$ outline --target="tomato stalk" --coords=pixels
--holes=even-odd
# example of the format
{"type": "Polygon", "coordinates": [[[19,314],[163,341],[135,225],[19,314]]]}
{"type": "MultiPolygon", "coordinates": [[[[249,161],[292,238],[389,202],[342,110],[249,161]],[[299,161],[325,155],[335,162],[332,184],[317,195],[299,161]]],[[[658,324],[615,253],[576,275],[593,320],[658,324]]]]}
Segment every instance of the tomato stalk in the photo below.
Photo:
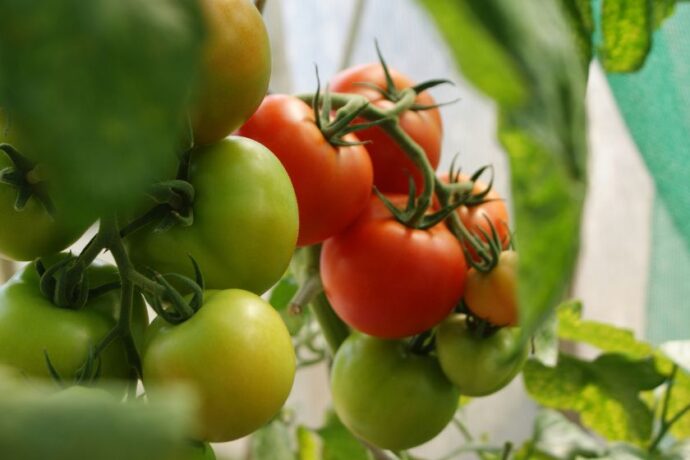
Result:
{"type": "MultiPolygon", "coordinates": [[[[340,318],[336,315],[321,288],[318,293],[311,300],[309,304],[311,310],[319,325],[331,353],[333,355],[350,334],[350,330],[340,318]]],[[[320,286],[319,269],[319,265],[321,245],[313,245],[299,249],[294,258],[293,263],[295,274],[302,286],[314,278],[318,278],[320,286]]]]}
{"type": "Polygon", "coordinates": [[[135,286],[129,276],[132,266],[119,233],[117,222],[116,218],[102,218],[98,236],[107,242],[106,246],[112,254],[119,271],[121,287],[120,304],[120,310],[117,325],[95,346],[95,355],[97,356],[111,344],[116,338],[121,338],[124,344],[129,364],[136,372],[140,379],[142,375],[140,357],[136,347],[131,330],[131,321],[135,286]]]}

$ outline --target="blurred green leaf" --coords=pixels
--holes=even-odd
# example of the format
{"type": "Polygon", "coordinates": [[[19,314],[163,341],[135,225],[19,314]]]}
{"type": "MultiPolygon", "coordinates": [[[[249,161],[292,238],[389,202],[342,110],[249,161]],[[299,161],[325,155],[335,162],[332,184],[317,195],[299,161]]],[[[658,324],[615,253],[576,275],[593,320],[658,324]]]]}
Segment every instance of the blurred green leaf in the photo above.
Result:
{"type": "Polygon", "coordinates": [[[203,31],[199,2],[195,0],[61,0],[0,0],[0,105],[6,106],[21,137],[24,153],[46,166],[56,201],[70,204],[68,211],[77,216],[94,215],[135,203],[151,183],[174,171],[178,151],[185,133],[185,104],[197,71],[203,31]]]}
{"type": "Polygon", "coordinates": [[[535,360],[529,360],[522,372],[528,392],[536,401],[545,406],[557,409],[578,411],[583,424],[610,440],[625,441],[640,444],[649,440],[652,427],[652,410],[641,400],[640,393],[655,388],[664,382],[666,377],[658,373],[653,359],[634,360],[627,356],[618,354],[604,354],[591,362],[583,361],[563,353],[559,358],[558,366],[554,368],[547,367],[535,360]]]}
{"type": "Polygon", "coordinates": [[[473,0],[450,2],[420,0],[436,22],[449,45],[460,70],[478,88],[497,101],[499,108],[499,137],[509,155],[512,177],[512,188],[515,207],[517,244],[520,249],[519,283],[520,321],[526,340],[534,333],[561,299],[570,281],[578,248],[581,211],[585,192],[586,156],[584,96],[586,78],[576,44],[560,2],[516,2],[512,0],[473,0]]]}
{"type": "Polygon", "coordinates": [[[585,75],[587,75],[590,62],[593,56],[592,45],[592,37],[594,30],[594,22],[591,3],[590,0],[561,0],[566,17],[573,35],[573,39],[577,46],[585,75]]]}
{"type": "Polygon", "coordinates": [[[298,454],[299,460],[319,460],[319,448],[318,437],[314,432],[303,426],[299,426],[297,430],[298,448],[298,454]]]}
{"type": "Polygon", "coordinates": [[[540,409],[535,422],[533,449],[550,457],[568,459],[576,456],[593,457],[602,454],[604,449],[593,437],[579,426],[569,420],[562,413],[549,409],[540,409]]]}
{"type": "Polygon", "coordinates": [[[534,350],[533,357],[548,366],[552,367],[557,364],[559,350],[558,323],[556,314],[553,311],[535,334],[533,341],[534,350]]]}
{"type": "Polygon", "coordinates": [[[278,417],[254,433],[251,437],[250,446],[252,460],[297,460],[292,448],[291,435],[288,425],[278,417]]]}
{"type": "Polygon", "coordinates": [[[294,336],[298,334],[307,321],[309,313],[309,309],[305,309],[298,314],[294,314],[289,311],[288,306],[293,297],[300,287],[293,275],[290,274],[283,277],[272,289],[270,294],[269,301],[274,308],[279,312],[291,335],[294,336]]]}
{"type": "Polygon", "coordinates": [[[0,400],[0,458],[23,460],[93,460],[186,460],[192,452],[188,439],[193,431],[189,424],[193,417],[193,406],[185,393],[174,393],[163,399],[148,403],[138,402],[120,403],[105,391],[78,387],[52,395],[38,391],[4,387],[0,400]]]}
{"type": "Polygon", "coordinates": [[[674,13],[676,4],[676,0],[652,0],[652,4],[653,26],[655,29],[661,26],[664,20],[670,17],[674,13]]]}
{"type": "Polygon", "coordinates": [[[602,0],[601,21],[603,41],[599,50],[600,57],[604,67],[608,72],[632,72],[641,68],[650,49],[653,17],[652,10],[652,2],[648,0],[602,0]]]}
{"type": "Polygon", "coordinates": [[[558,309],[558,334],[561,339],[586,343],[606,352],[624,354],[632,358],[642,359],[653,356],[656,360],[658,370],[667,375],[671,373],[672,363],[650,344],[636,339],[632,331],[614,326],[610,324],[582,319],[582,307],[581,303],[574,301],[562,304],[558,309]]]}
{"type": "Polygon", "coordinates": [[[362,444],[358,439],[354,437],[346,427],[342,423],[333,411],[329,411],[326,416],[326,421],[323,427],[315,431],[321,437],[323,443],[322,460],[372,460],[371,453],[362,444]]]}

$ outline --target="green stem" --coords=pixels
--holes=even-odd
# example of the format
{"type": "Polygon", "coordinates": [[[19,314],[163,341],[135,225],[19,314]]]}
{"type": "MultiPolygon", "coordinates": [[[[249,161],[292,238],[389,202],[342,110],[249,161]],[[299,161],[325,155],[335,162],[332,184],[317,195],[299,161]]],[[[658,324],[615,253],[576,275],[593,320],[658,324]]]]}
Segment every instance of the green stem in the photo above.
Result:
{"type": "Polygon", "coordinates": [[[120,274],[121,292],[119,317],[116,325],[99,343],[96,347],[96,355],[100,354],[116,339],[121,338],[125,347],[129,364],[135,369],[139,377],[141,377],[141,361],[131,331],[131,323],[133,304],[135,292],[135,287],[129,276],[132,266],[120,235],[116,219],[107,219],[102,219],[98,237],[103,239],[114,258],[120,274]]]}
{"type": "MultiPolygon", "coordinates": [[[[323,292],[321,292],[313,298],[309,305],[319,325],[332,356],[351,333],[346,324],[336,315],[323,292]]],[[[314,278],[319,276],[319,264],[321,245],[313,245],[299,249],[294,259],[294,273],[301,285],[314,278]]]]}
{"type": "Polygon", "coordinates": [[[675,382],[676,374],[677,376],[678,366],[674,364],[671,374],[668,379],[667,388],[665,393],[662,407],[661,422],[661,426],[659,431],[650,444],[648,451],[651,453],[655,451],[672,426],[682,417],[687,413],[690,412],[690,404],[684,407],[672,417],[668,419],[668,413],[670,406],[671,395],[675,382]]]}

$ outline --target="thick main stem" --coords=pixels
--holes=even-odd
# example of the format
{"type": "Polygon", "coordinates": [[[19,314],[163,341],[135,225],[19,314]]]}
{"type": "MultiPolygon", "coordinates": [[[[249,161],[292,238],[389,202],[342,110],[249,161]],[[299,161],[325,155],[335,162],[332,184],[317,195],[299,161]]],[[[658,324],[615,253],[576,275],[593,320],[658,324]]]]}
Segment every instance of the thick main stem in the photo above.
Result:
{"type": "MultiPolygon", "coordinates": [[[[323,292],[321,292],[313,298],[309,305],[318,323],[332,355],[334,355],[337,350],[350,334],[350,331],[346,324],[336,315],[323,292]]],[[[300,283],[305,283],[319,274],[319,265],[321,245],[314,245],[305,248],[301,248],[296,261],[295,273],[300,283]]]]}

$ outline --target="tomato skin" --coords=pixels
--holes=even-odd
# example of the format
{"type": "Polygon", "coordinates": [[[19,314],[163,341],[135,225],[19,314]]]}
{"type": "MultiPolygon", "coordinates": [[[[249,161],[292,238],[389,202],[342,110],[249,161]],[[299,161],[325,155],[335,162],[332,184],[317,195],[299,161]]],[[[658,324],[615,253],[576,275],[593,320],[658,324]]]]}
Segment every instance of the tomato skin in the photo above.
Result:
{"type": "MultiPolygon", "coordinates": [[[[374,170],[374,184],[382,193],[407,193],[409,186],[409,174],[413,175],[418,191],[423,187],[423,175],[401,148],[378,126],[356,132],[361,141],[372,141],[366,147],[371,157],[374,170]]],[[[435,170],[440,160],[442,135],[442,123],[439,110],[435,109],[416,111],[408,110],[401,114],[399,120],[400,126],[424,151],[431,165],[435,170]]],[[[356,84],[362,82],[372,83],[381,88],[386,89],[386,81],[383,69],[378,62],[349,68],[335,75],[331,81],[330,89],[334,92],[351,93],[363,95],[376,106],[382,109],[388,109],[394,105],[375,90],[356,84]]],[[[388,68],[397,89],[401,90],[416,85],[413,81],[393,69],[388,68]]],[[[423,92],[416,97],[416,103],[422,105],[434,105],[435,101],[428,92],[423,92]]]]}
{"type": "MultiPolygon", "coordinates": [[[[316,244],[341,231],[355,219],[368,203],[373,183],[373,172],[368,153],[363,146],[334,147],[326,140],[316,124],[312,108],[296,97],[284,95],[271,95],[266,97],[257,111],[240,130],[239,134],[253,139],[268,147],[280,160],[287,171],[295,188],[298,203],[300,227],[297,246],[316,244]]],[[[356,142],[357,138],[349,134],[345,140],[356,142]]]]}
{"type": "Polygon", "coordinates": [[[150,225],[133,233],[126,240],[132,260],[137,267],[150,267],[161,273],[181,273],[193,279],[194,275],[188,254],[199,263],[208,289],[242,288],[257,293],[264,292],[281,277],[289,262],[294,251],[298,228],[298,214],[295,194],[287,174],[277,158],[267,149],[255,141],[240,137],[231,137],[214,145],[194,150],[192,154],[189,179],[195,189],[195,200],[193,205],[194,223],[189,227],[176,226],[164,232],[155,233],[150,225]]]}
{"type": "Polygon", "coordinates": [[[147,331],[142,359],[144,384],[147,389],[166,383],[188,383],[199,394],[201,405],[200,420],[201,424],[200,439],[211,442],[224,442],[247,435],[267,422],[283,405],[291,389],[294,377],[296,361],[290,336],[279,314],[266,302],[255,294],[242,290],[232,289],[221,291],[206,291],[201,309],[190,319],[178,325],[171,325],[158,316],[147,331]]]}
{"type": "Polygon", "coordinates": [[[517,252],[510,250],[501,252],[497,266],[487,273],[480,272],[473,268],[468,271],[464,296],[464,300],[469,310],[475,315],[497,326],[516,326],[519,318],[518,312],[516,275],[517,277],[517,252]]]}
{"type": "Polygon", "coordinates": [[[268,88],[271,70],[271,55],[268,35],[263,19],[251,0],[200,0],[206,22],[208,35],[203,50],[200,87],[192,111],[192,121],[195,143],[199,145],[207,145],[219,141],[237,129],[254,111],[258,107],[268,88]]]}
{"type": "Polygon", "coordinates": [[[335,356],[331,376],[331,387],[335,411],[343,422],[352,432],[380,448],[395,450],[407,449],[421,444],[435,437],[451,420],[458,404],[458,392],[442,373],[436,358],[413,354],[407,350],[404,341],[381,340],[360,334],[354,334],[342,344],[335,356]]]}
{"type": "MultiPolygon", "coordinates": [[[[99,342],[115,324],[119,310],[119,290],[113,290],[89,301],[81,310],[75,310],[57,307],[40,293],[38,273],[33,262],[16,273],[14,277],[0,288],[0,364],[12,366],[31,377],[50,378],[44,355],[44,349],[49,354],[52,364],[63,378],[71,379],[87,359],[90,347],[99,342]]],[[[129,372],[124,346],[118,339],[101,354],[101,379],[128,379],[129,372]]],[[[93,288],[118,280],[117,269],[113,266],[96,261],[87,271],[89,285],[93,288]]],[[[147,311],[141,297],[137,296],[133,307],[132,320],[132,331],[136,343],[141,344],[148,321],[147,311]]],[[[54,261],[57,257],[49,259],[54,261]]]]}
{"type": "Polygon", "coordinates": [[[527,358],[528,350],[526,346],[521,349],[518,354],[514,355],[520,336],[520,328],[501,328],[490,336],[482,339],[468,329],[465,316],[455,314],[446,319],[437,329],[436,340],[436,351],[443,371],[450,381],[457,386],[461,394],[468,396],[483,396],[494,393],[509,384],[520,371],[527,358]]]}
{"type": "MultiPolygon", "coordinates": [[[[28,261],[44,255],[54,254],[64,249],[76,241],[86,230],[92,222],[79,222],[62,217],[59,212],[54,218],[50,216],[43,206],[35,197],[31,197],[21,211],[15,210],[14,205],[17,195],[17,189],[7,184],[0,183],[0,258],[4,258],[19,261],[28,261]]],[[[17,135],[13,129],[6,130],[2,110],[0,110],[0,143],[9,143],[21,151],[21,141],[17,141],[17,135]]],[[[0,171],[14,165],[4,152],[0,152],[0,171]]]]}
{"type": "MultiPolygon", "coordinates": [[[[321,255],[321,275],[326,296],[339,316],[354,329],[381,338],[399,338],[420,333],[439,323],[456,305],[462,295],[467,270],[460,244],[442,223],[427,230],[411,229],[397,222],[379,199],[373,196],[369,206],[352,226],[324,243],[321,255]]],[[[398,205],[405,202],[406,196],[391,197],[398,205]]]]}

